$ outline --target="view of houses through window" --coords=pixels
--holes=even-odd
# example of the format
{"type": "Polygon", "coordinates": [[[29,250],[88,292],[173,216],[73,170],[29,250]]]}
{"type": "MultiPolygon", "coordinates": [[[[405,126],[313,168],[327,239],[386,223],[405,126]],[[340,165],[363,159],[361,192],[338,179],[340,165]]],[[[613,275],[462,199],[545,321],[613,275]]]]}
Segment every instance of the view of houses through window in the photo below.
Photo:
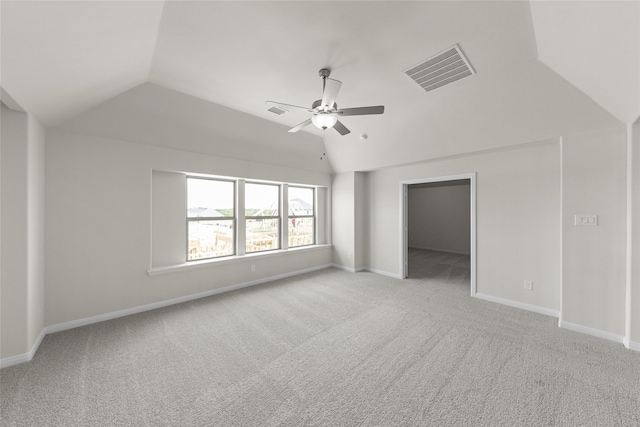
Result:
{"type": "Polygon", "coordinates": [[[268,184],[245,183],[245,212],[246,234],[246,253],[277,249],[280,249],[280,220],[279,216],[280,196],[280,185],[268,184]]]}
{"type": "Polygon", "coordinates": [[[236,227],[244,228],[246,233],[244,252],[249,253],[281,249],[282,235],[281,225],[284,220],[287,224],[288,247],[297,247],[315,244],[315,188],[288,186],[287,215],[280,211],[282,188],[280,184],[268,183],[240,182],[244,191],[244,217],[236,215],[237,206],[235,198],[237,182],[233,180],[195,177],[187,177],[187,224],[188,240],[187,261],[228,256],[237,254],[236,227]]]}
{"type": "Polygon", "coordinates": [[[235,251],[234,237],[235,213],[235,183],[231,181],[195,178],[187,178],[187,215],[188,249],[187,260],[192,260],[233,255],[235,251]]]}
{"type": "Polygon", "coordinates": [[[314,188],[288,186],[288,223],[289,247],[311,245],[315,243],[315,239],[314,194],[314,188]]]}

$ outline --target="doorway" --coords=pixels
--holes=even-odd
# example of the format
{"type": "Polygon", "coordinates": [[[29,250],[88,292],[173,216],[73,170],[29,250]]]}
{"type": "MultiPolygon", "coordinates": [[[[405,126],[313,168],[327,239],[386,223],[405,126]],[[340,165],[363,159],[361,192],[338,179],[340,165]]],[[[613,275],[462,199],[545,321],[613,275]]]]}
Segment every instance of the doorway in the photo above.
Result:
{"type": "MultiPolygon", "coordinates": [[[[476,173],[462,174],[401,181],[401,251],[402,278],[409,278],[409,246],[424,247],[427,241],[441,240],[435,244],[445,251],[463,253],[467,247],[470,255],[470,295],[475,297],[476,291],[476,173]],[[409,217],[416,214],[415,209],[410,213],[409,198],[409,189],[416,190],[433,188],[437,189],[442,187],[468,184],[468,203],[457,201],[461,209],[468,209],[468,212],[459,212],[464,220],[469,221],[468,226],[457,227],[456,235],[451,234],[448,241],[443,238],[443,233],[432,233],[428,237],[426,232],[409,235],[409,217]]],[[[441,207],[439,213],[437,208],[423,218],[428,221],[431,214],[435,217],[444,215],[447,209],[456,209],[454,205],[441,207]]],[[[431,191],[435,196],[439,193],[431,191]]],[[[450,220],[444,220],[446,224],[450,220]]],[[[426,247],[423,249],[435,249],[426,247]]]]}

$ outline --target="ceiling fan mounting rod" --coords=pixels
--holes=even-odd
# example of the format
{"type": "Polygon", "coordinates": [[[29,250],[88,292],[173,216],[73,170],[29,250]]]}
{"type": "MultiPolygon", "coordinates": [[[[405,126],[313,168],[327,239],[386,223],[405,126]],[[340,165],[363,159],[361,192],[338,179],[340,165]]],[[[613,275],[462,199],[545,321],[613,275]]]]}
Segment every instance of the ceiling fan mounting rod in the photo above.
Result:
{"type": "Polygon", "coordinates": [[[321,78],[322,78],[323,84],[323,94],[326,88],[326,80],[329,76],[331,72],[330,69],[326,68],[321,68],[318,73],[321,78]]]}
{"type": "Polygon", "coordinates": [[[323,80],[329,77],[331,72],[331,70],[327,68],[322,68],[324,69],[319,70],[319,75],[323,80]]]}

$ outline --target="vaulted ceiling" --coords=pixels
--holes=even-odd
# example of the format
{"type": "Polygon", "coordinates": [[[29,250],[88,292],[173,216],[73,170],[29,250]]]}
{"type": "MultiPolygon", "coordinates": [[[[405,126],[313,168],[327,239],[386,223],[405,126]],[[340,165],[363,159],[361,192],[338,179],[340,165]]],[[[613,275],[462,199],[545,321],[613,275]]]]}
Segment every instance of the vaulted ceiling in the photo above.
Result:
{"type": "Polygon", "coordinates": [[[146,82],[253,116],[250,120],[267,121],[281,126],[282,138],[322,138],[334,170],[363,170],[534,141],[615,123],[634,123],[640,116],[640,1],[557,2],[343,1],[222,1],[1,1],[1,85],[4,92],[47,127],[56,127],[146,82]],[[342,118],[352,132],[344,137],[331,130],[324,134],[310,125],[299,136],[286,131],[308,117],[295,110],[281,116],[266,111],[268,99],[309,107],[323,91],[317,70],[330,67],[333,78],[343,81],[338,106],[386,105],[385,115],[342,118]],[[402,71],[456,44],[460,47],[477,73],[431,92],[425,92],[402,71]]]}

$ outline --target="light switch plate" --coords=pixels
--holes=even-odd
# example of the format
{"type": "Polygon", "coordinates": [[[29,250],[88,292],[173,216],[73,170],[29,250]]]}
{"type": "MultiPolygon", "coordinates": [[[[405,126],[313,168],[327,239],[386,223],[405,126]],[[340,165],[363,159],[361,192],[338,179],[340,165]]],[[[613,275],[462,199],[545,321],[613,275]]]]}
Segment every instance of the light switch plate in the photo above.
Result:
{"type": "Polygon", "coordinates": [[[576,214],[574,218],[574,225],[579,226],[597,226],[598,224],[598,215],[582,215],[576,214]]]}

